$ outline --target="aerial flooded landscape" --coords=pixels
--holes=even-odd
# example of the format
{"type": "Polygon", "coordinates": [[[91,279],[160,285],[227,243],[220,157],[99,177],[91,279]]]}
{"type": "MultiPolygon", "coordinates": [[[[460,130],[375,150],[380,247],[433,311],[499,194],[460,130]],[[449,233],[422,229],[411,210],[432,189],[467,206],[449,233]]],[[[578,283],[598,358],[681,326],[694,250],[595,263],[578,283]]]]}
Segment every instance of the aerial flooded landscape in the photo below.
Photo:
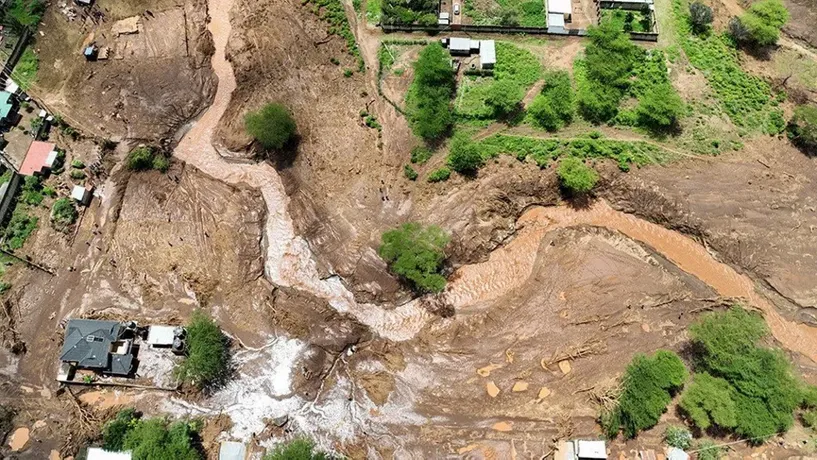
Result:
{"type": "Polygon", "coordinates": [[[0,0],[0,340],[0,459],[35,460],[583,459],[686,460],[811,458],[817,455],[817,3],[809,0],[0,0]]]}

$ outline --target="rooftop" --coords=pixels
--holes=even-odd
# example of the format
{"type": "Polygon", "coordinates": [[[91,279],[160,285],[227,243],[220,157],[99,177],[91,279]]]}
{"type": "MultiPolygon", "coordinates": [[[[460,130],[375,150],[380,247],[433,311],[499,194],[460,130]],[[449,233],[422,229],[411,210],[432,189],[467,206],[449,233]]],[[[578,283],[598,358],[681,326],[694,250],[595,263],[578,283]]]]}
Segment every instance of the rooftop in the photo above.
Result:
{"type": "Polygon", "coordinates": [[[547,0],[547,13],[553,13],[572,14],[572,7],[571,0],[547,0]]]}
{"type": "Polygon", "coordinates": [[[38,141],[33,141],[29,147],[22,165],[20,168],[20,174],[28,176],[38,173],[42,173],[45,168],[49,168],[53,165],[47,162],[52,151],[55,151],[56,145],[53,143],[38,141]]]}
{"type": "Polygon", "coordinates": [[[121,338],[123,331],[121,323],[114,321],[106,321],[73,319],[68,321],[66,328],[64,343],[60,357],[60,361],[76,363],[77,367],[93,369],[107,372],[118,375],[128,375],[131,371],[134,357],[128,348],[123,354],[112,355],[112,351],[115,344],[121,338]]]}
{"type": "Polygon", "coordinates": [[[0,91],[0,119],[8,117],[10,113],[13,106],[13,101],[11,93],[6,91],[0,91]]]}

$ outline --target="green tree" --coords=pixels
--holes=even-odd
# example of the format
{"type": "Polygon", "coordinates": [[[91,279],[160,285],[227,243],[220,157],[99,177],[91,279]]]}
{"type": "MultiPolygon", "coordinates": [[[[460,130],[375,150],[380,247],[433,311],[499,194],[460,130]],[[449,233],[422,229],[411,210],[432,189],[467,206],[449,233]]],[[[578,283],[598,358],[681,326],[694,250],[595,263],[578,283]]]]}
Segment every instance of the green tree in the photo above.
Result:
{"type": "Polygon", "coordinates": [[[483,162],[478,145],[463,135],[458,135],[452,140],[449,154],[447,158],[447,165],[453,170],[466,175],[473,174],[482,166],[483,162]]]}
{"type": "Polygon", "coordinates": [[[398,275],[412,282],[415,287],[421,291],[436,292],[442,291],[445,286],[445,278],[440,274],[445,256],[444,249],[451,238],[439,227],[432,225],[425,227],[418,223],[407,223],[396,229],[385,232],[382,236],[382,244],[378,250],[379,255],[389,264],[391,270],[398,275]]]}
{"type": "Polygon", "coordinates": [[[316,451],[314,443],[310,440],[306,439],[297,439],[287,443],[278,445],[264,457],[264,460],[331,460],[333,457],[323,452],[316,451]]]}
{"type": "Polygon", "coordinates": [[[134,460],[201,460],[202,456],[195,447],[193,441],[195,433],[190,424],[184,421],[176,422],[168,425],[164,419],[158,419],[141,420],[135,423],[125,436],[123,444],[123,450],[130,450],[134,460]]]}
{"type": "Polygon", "coordinates": [[[642,126],[655,131],[663,131],[675,125],[678,119],[684,113],[684,104],[680,97],[674,89],[669,83],[655,85],[650,87],[639,100],[636,111],[639,122],[642,126]]]}
{"type": "Polygon", "coordinates": [[[577,93],[578,108],[582,116],[589,121],[593,123],[600,123],[608,121],[614,118],[618,112],[618,107],[623,94],[619,88],[602,83],[597,81],[591,80],[580,86],[577,93]]]}
{"type": "Polygon", "coordinates": [[[796,145],[808,153],[817,153],[817,106],[813,105],[802,105],[795,108],[793,118],[788,122],[787,131],[790,140],[796,145]]]}
{"type": "Polygon", "coordinates": [[[169,160],[163,153],[159,152],[153,147],[141,145],[130,152],[126,160],[126,164],[129,169],[135,171],[145,171],[154,169],[165,173],[169,167],[169,160]]]}
{"type": "Polygon", "coordinates": [[[510,79],[504,79],[502,80],[497,80],[490,86],[487,97],[485,100],[486,104],[494,110],[494,115],[500,118],[508,116],[518,109],[524,95],[524,88],[515,81],[510,79]]]}
{"type": "Polygon", "coordinates": [[[621,429],[626,437],[633,438],[640,431],[653,427],[665,411],[675,392],[682,387],[688,377],[688,373],[683,363],[675,353],[665,350],[658,350],[652,356],[636,355],[622,378],[622,392],[618,400],[618,405],[610,412],[602,414],[601,419],[602,426],[609,437],[615,437],[621,429]]]}
{"type": "Polygon", "coordinates": [[[745,28],[746,34],[737,33],[734,38],[739,41],[748,41],[761,46],[766,46],[775,44],[779,37],[779,33],[782,28],[788,21],[790,17],[789,13],[781,0],[760,0],[752,5],[739,19],[740,24],[745,28]]]}
{"type": "Polygon", "coordinates": [[[629,82],[630,74],[638,54],[638,49],[631,41],[629,37],[612,22],[604,22],[597,26],[590,26],[587,32],[590,42],[585,50],[585,60],[587,64],[588,77],[599,82],[622,88],[626,88],[629,82]]]}
{"type": "Polygon", "coordinates": [[[453,121],[450,108],[450,100],[454,90],[454,77],[449,58],[446,52],[440,43],[435,42],[426,46],[420,53],[418,59],[414,64],[415,75],[409,93],[412,128],[417,135],[425,139],[437,139],[447,132],[453,121]]]}
{"type": "Polygon", "coordinates": [[[193,384],[202,389],[221,384],[229,373],[229,356],[228,343],[226,338],[214,320],[200,310],[195,309],[186,328],[187,334],[186,344],[187,350],[187,357],[176,369],[177,375],[181,380],[193,384]]]}
{"type": "Polygon", "coordinates": [[[28,30],[32,32],[35,31],[42,18],[43,13],[45,10],[45,3],[41,0],[12,0],[8,10],[7,17],[11,18],[12,26],[18,31],[28,30]]]}
{"type": "Polygon", "coordinates": [[[249,112],[245,117],[245,127],[248,133],[266,149],[271,150],[277,150],[283,148],[296,134],[297,128],[295,122],[287,108],[280,104],[274,103],[269,103],[256,112],[249,112]]]}
{"type": "Polygon", "coordinates": [[[133,408],[127,408],[118,412],[114,419],[105,424],[102,431],[103,441],[102,446],[105,450],[118,452],[124,450],[124,446],[125,438],[128,432],[138,421],[137,414],[133,408]]]}
{"type": "Polygon", "coordinates": [[[541,94],[537,95],[528,107],[528,112],[534,121],[540,126],[550,131],[555,131],[568,124],[572,121],[575,110],[575,99],[569,74],[564,70],[545,73],[545,84],[541,94]]]}
{"type": "Polygon", "coordinates": [[[598,180],[598,175],[591,167],[586,165],[582,160],[576,157],[571,156],[562,159],[559,164],[557,171],[557,175],[560,181],[561,185],[571,193],[579,195],[589,192],[596,184],[598,180]]]}
{"type": "Polygon", "coordinates": [[[702,431],[714,426],[722,428],[734,428],[737,424],[737,413],[735,404],[732,398],[732,388],[726,380],[712,376],[706,373],[698,373],[693,376],[693,381],[683,394],[679,406],[686,414],[692,423],[702,431]]]}
{"type": "Polygon", "coordinates": [[[78,212],[73,202],[70,198],[64,197],[56,200],[52,207],[50,218],[52,223],[57,230],[63,231],[75,222],[78,217],[78,212]]]}
{"type": "Polygon", "coordinates": [[[713,20],[713,13],[710,7],[699,1],[695,1],[689,4],[690,22],[695,33],[700,33],[708,30],[713,20]]]}

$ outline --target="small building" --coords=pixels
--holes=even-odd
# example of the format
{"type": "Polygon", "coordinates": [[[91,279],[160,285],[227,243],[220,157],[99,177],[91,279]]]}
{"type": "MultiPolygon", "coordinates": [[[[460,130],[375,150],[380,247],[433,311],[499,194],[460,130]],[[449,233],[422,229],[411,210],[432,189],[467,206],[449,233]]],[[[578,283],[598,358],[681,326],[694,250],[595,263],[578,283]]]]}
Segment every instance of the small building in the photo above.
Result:
{"type": "Polygon", "coordinates": [[[29,147],[22,165],[21,165],[19,173],[25,176],[31,176],[37,174],[41,175],[50,171],[57,157],[56,145],[52,143],[40,141],[33,141],[29,147]]]}
{"type": "Polygon", "coordinates": [[[448,12],[440,12],[438,20],[438,25],[449,25],[450,23],[450,13],[448,12]]]}
{"type": "Polygon", "coordinates": [[[14,112],[14,104],[15,102],[13,97],[12,92],[6,91],[0,91],[0,124],[4,125],[8,125],[13,123],[12,117],[14,112]]]}
{"type": "Polygon", "coordinates": [[[467,56],[471,54],[471,39],[467,38],[451,37],[453,38],[448,39],[448,46],[450,54],[455,55],[462,55],[467,56]]]}
{"type": "Polygon", "coordinates": [[[93,186],[87,186],[75,185],[72,190],[71,197],[80,204],[84,206],[89,206],[91,199],[93,190],[93,186]]]}
{"type": "Polygon", "coordinates": [[[569,441],[562,441],[557,444],[557,449],[554,455],[554,460],[578,460],[582,459],[593,460],[606,460],[607,456],[606,449],[606,443],[602,440],[573,440],[569,441]]]}
{"type": "Polygon", "coordinates": [[[133,370],[135,358],[132,347],[132,335],[133,329],[115,321],[108,321],[77,319],[68,320],[65,331],[65,336],[60,358],[63,364],[67,363],[78,369],[87,369],[106,374],[121,376],[129,376],[133,370]]]}
{"type": "Polygon", "coordinates": [[[83,54],[86,60],[89,61],[94,61],[97,59],[98,49],[94,44],[88,46],[84,49],[83,54]]]}
{"type": "Polygon", "coordinates": [[[480,64],[482,69],[493,69],[496,63],[495,40],[482,40],[480,43],[479,54],[480,52],[480,64]]]}
{"type": "Polygon", "coordinates": [[[132,460],[132,455],[130,451],[122,452],[113,452],[105,450],[101,448],[93,447],[88,448],[86,459],[89,460],[132,460]]]}
{"type": "Polygon", "coordinates": [[[169,347],[173,345],[174,338],[176,337],[176,327],[172,326],[156,325],[151,325],[148,330],[148,335],[146,341],[147,344],[154,348],[159,347],[169,347]]]}
{"type": "Polygon", "coordinates": [[[5,85],[5,91],[14,94],[19,90],[19,85],[14,82],[11,78],[7,78],[5,85]]]}
{"type": "Polygon", "coordinates": [[[565,19],[563,14],[559,13],[547,13],[547,26],[549,32],[564,32],[566,28],[565,27],[565,19]]]}
{"type": "Polygon", "coordinates": [[[572,22],[572,0],[547,0],[547,11],[549,17],[551,13],[552,14],[560,14],[563,16],[565,24],[572,22]]]}
{"type": "Polygon", "coordinates": [[[228,441],[220,443],[219,455],[218,460],[246,460],[247,452],[246,445],[240,442],[228,441]]]}

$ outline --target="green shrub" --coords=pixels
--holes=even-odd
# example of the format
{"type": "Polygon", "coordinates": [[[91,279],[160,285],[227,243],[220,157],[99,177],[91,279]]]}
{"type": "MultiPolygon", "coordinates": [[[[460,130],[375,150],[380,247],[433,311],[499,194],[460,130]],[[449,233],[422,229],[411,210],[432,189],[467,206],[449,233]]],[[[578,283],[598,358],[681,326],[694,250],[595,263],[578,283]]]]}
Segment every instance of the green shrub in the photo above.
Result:
{"type": "Polygon", "coordinates": [[[386,24],[414,24],[420,22],[422,18],[429,15],[433,15],[436,19],[439,7],[438,3],[432,0],[383,0],[382,5],[381,23],[386,24]]]}
{"type": "Polygon", "coordinates": [[[671,425],[666,428],[664,435],[664,440],[669,446],[684,450],[688,450],[692,444],[692,435],[690,431],[684,427],[673,425],[671,425]]]}
{"type": "Polygon", "coordinates": [[[421,51],[418,59],[414,64],[415,75],[408,96],[407,104],[414,133],[424,139],[431,140],[440,138],[449,130],[452,120],[450,105],[450,100],[454,90],[454,77],[447,54],[440,43],[435,42],[428,45],[421,51]]]}
{"type": "Polygon", "coordinates": [[[795,108],[793,117],[789,122],[787,126],[787,132],[790,140],[797,146],[809,153],[817,152],[817,106],[813,105],[802,105],[795,108]]]}
{"type": "Polygon", "coordinates": [[[722,448],[716,444],[713,440],[709,439],[702,439],[696,444],[697,456],[697,460],[720,460],[722,456],[722,448]]]}
{"type": "Polygon", "coordinates": [[[589,192],[596,184],[598,180],[598,176],[594,169],[585,164],[581,159],[574,157],[568,157],[561,160],[558,167],[557,172],[561,185],[571,193],[579,195],[589,192]]]}
{"type": "Polygon", "coordinates": [[[39,176],[26,176],[21,187],[20,201],[30,206],[35,206],[39,205],[43,202],[44,198],[42,191],[43,188],[41,180],[39,176]]]}
{"type": "Polygon", "coordinates": [[[248,113],[245,117],[245,126],[248,133],[266,149],[271,150],[281,149],[295,137],[297,128],[294,120],[289,112],[283,105],[275,103],[271,103],[266,105],[257,111],[248,113]]]}
{"type": "Polygon", "coordinates": [[[780,30],[788,21],[790,16],[789,13],[781,0],[761,0],[756,2],[739,18],[739,22],[745,30],[745,33],[738,33],[734,38],[738,41],[748,41],[761,46],[766,46],[775,44],[779,37],[780,30]]]}
{"type": "Polygon", "coordinates": [[[442,167],[432,172],[428,175],[427,181],[433,183],[438,182],[445,181],[449,179],[451,174],[451,170],[446,167],[442,167]]]}
{"type": "Polygon", "coordinates": [[[433,151],[428,148],[424,146],[417,146],[412,149],[411,154],[411,163],[419,164],[421,165],[427,162],[433,155],[433,151]]]}
{"type": "Polygon", "coordinates": [[[768,329],[760,316],[735,306],[728,311],[711,313],[704,316],[689,328],[695,352],[696,379],[704,372],[721,380],[695,392],[686,405],[696,412],[696,423],[707,423],[703,413],[708,414],[710,423],[720,424],[719,420],[733,421],[728,415],[729,402],[724,401],[726,393],[723,381],[727,382],[731,390],[729,394],[735,409],[734,433],[758,443],[777,433],[786,431],[793,423],[793,411],[810,399],[811,390],[803,387],[793,376],[789,362],[780,350],[760,347],[756,344],[768,334],[768,329]],[[716,417],[715,408],[721,415],[716,417]],[[710,401],[717,396],[719,401],[710,401]]]}
{"type": "Polygon", "coordinates": [[[72,159],[71,166],[73,168],[79,169],[83,169],[87,166],[82,161],[78,159],[74,159],[73,161],[72,159]]]}
{"type": "Polygon", "coordinates": [[[550,131],[555,131],[568,124],[572,121],[575,110],[575,99],[569,74],[564,70],[545,73],[545,84],[541,94],[537,95],[528,107],[528,112],[535,123],[550,131]]]}
{"type": "Polygon", "coordinates": [[[130,450],[133,460],[199,460],[203,458],[196,448],[194,441],[196,434],[189,423],[181,421],[168,424],[164,419],[156,419],[140,420],[133,424],[126,434],[123,444],[123,450],[130,450]]]}
{"type": "Polygon", "coordinates": [[[445,286],[446,279],[440,274],[445,256],[444,250],[450,239],[448,235],[440,228],[433,225],[425,227],[418,223],[407,223],[396,229],[385,232],[382,236],[382,244],[378,250],[379,255],[388,263],[391,270],[396,274],[408,280],[420,291],[433,292],[441,292],[445,286]]]}
{"type": "Polygon", "coordinates": [[[496,80],[490,87],[485,103],[493,109],[495,116],[500,118],[508,116],[518,109],[525,92],[522,86],[512,80],[504,79],[500,80],[496,80]]]}
{"type": "Polygon", "coordinates": [[[805,411],[801,414],[801,420],[804,426],[809,428],[813,428],[817,427],[817,411],[812,409],[805,411]]]}
{"type": "Polygon", "coordinates": [[[13,250],[22,248],[26,240],[34,231],[37,228],[38,218],[29,215],[19,209],[15,209],[9,222],[6,228],[5,237],[5,243],[7,247],[13,250]]]}
{"type": "Polygon", "coordinates": [[[712,376],[706,373],[695,373],[692,382],[683,394],[679,406],[693,424],[703,432],[713,426],[721,428],[734,428],[737,424],[737,410],[731,396],[732,388],[726,380],[712,376]]]}
{"type": "Polygon", "coordinates": [[[477,143],[471,142],[466,136],[458,135],[452,140],[449,154],[447,158],[447,165],[456,172],[467,175],[475,173],[482,165],[483,161],[477,143]]]}
{"type": "Polygon", "coordinates": [[[103,428],[102,433],[103,441],[102,446],[105,450],[117,452],[124,450],[124,446],[125,438],[129,430],[138,422],[138,418],[134,409],[130,408],[126,408],[118,412],[114,419],[106,423],[103,428]]]}
{"type": "Polygon", "coordinates": [[[605,122],[614,118],[618,111],[618,107],[624,93],[621,89],[615,86],[589,78],[586,71],[588,63],[581,60],[577,60],[574,67],[574,74],[577,84],[577,103],[580,114],[587,120],[596,124],[605,122]]]}
{"type": "Polygon", "coordinates": [[[54,188],[50,186],[47,186],[43,188],[42,192],[44,196],[47,196],[53,198],[57,196],[57,192],[54,188]]]}
{"type": "Polygon", "coordinates": [[[621,429],[627,438],[634,438],[639,431],[653,427],[665,411],[672,398],[673,393],[682,387],[688,376],[687,371],[683,363],[675,353],[660,349],[651,356],[636,355],[622,378],[622,392],[619,397],[617,406],[610,412],[601,414],[601,423],[606,434],[613,439],[621,429]]]}
{"type": "Polygon", "coordinates": [[[30,45],[24,50],[24,51],[17,64],[12,71],[12,76],[19,86],[24,90],[29,90],[37,79],[37,75],[39,68],[39,58],[30,45]]]}
{"type": "Polygon", "coordinates": [[[229,356],[228,341],[214,320],[200,310],[194,311],[186,328],[187,334],[186,344],[187,348],[187,358],[176,368],[177,375],[182,381],[192,384],[202,389],[207,389],[222,384],[229,374],[229,356]]]}
{"type": "Polygon", "coordinates": [[[406,178],[412,181],[416,180],[418,176],[418,174],[411,165],[407,164],[405,165],[404,166],[404,174],[406,178]]]}
{"type": "Polygon", "coordinates": [[[323,452],[316,451],[314,443],[310,440],[304,439],[298,439],[276,446],[271,452],[267,453],[263,460],[328,460],[335,458],[323,452]]]}
{"type": "Polygon", "coordinates": [[[668,84],[651,87],[639,100],[636,112],[639,122],[639,124],[654,131],[662,131],[670,128],[676,124],[678,119],[684,112],[685,108],[683,102],[672,86],[668,84]]]}
{"type": "Polygon", "coordinates": [[[86,178],[86,174],[83,170],[73,169],[69,172],[69,177],[74,180],[82,180],[86,178]]]}
{"type": "Polygon", "coordinates": [[[63,197],[55,201],[50,214],[51,221],[55,228],[59,230],[64,230],[74,223],[78,217],[78,213],[76,208],[70,198],[63,197]]]}

